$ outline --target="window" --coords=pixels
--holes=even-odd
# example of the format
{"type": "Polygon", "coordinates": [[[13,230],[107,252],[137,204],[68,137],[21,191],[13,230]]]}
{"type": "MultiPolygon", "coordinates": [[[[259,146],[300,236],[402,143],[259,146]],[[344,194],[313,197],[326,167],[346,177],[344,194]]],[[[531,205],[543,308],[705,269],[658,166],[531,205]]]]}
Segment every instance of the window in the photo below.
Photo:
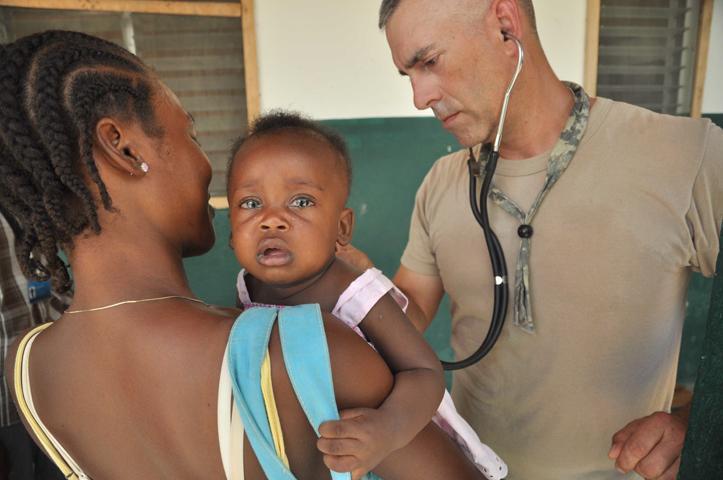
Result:
{"type": "Polygon", "coordinates": [[[252,18],[247,18],[242,22],[242,11],[250,17],[250,2],[236,0],[232,2],[189,1],[169,2],[145,1],[121,1],[89,2],[83,0],[62,2],[62,9],[52,7],[60,1],[0,0],[0,42],[5,43],[35,32],[51,29],[75,30],[94,35],[121,45],[137,55],[156,70],[162,80],[176,93],[186,109],[194,116],[199,139],[211,162],[214,174],[210,189],[217,206],[223,206],[225,198],[225,170],[231,144],[245,129],[249,121],[258,114],[258,84],[256,80],[255,47],[252,18]]]}
{"type": "Polygon", "coordinates": [[[588,0],[588,34],[585,83],[588,90],[594,94],[634,104],[662,113],[699,116],[712,9],[712,0],[588,0]]]}

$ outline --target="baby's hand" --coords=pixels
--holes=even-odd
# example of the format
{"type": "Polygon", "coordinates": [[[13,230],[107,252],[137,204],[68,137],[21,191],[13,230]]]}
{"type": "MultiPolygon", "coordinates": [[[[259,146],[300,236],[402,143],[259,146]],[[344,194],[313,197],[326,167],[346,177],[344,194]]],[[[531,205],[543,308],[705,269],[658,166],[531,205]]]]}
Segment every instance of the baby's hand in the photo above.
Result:
{"type": "Polygon", "coordinates": [[[319,428],[321,437],[317,442],[317,447],[324,455],[324,461],[327,467],[338,472],[352,472],[352,480],[358,480],[375,467],[393,451],[400,447],[394,445],[394,428],[388,418],[377,409],[358,408],[340,411],[341,420],[324,422],[319,428]]]}

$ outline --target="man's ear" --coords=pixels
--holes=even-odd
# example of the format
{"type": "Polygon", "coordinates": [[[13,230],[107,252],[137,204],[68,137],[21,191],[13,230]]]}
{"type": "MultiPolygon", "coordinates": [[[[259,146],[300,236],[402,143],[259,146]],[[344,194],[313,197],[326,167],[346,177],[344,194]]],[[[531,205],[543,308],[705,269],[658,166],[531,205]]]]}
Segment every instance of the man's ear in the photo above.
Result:
{"type": "Polygon", "coordinates": [[[95,130],[95,142],[96,158],[101,161],[104,162],[114,169],[129,175],[145,175],[149,168],[141,156],[136,146],[131,141],[130,131],[127,125],[123,125],[113,118],[106,117],[101,119],[96,125],[95,130]]]}
{"type": "Polygon", "coordinates": [[[348,245],[352,239],[355,218],[354,211],[350,208],[344,208],[341,213],[338,224],[337,243],[342,246],[348,245]]]}
{"type": "MultiPolygon", "coordinates": [[[[489,7],[489,13],[493,15],[496,21],[499,34],[503,36],[503,32],[509,33],[520,39],[523,39],[522,23],[520,10],[516,0],[494,0],[489,7]]],[[[516,54],[516,49],[513,42],[510,42],[510,51],[516,54]]]]}

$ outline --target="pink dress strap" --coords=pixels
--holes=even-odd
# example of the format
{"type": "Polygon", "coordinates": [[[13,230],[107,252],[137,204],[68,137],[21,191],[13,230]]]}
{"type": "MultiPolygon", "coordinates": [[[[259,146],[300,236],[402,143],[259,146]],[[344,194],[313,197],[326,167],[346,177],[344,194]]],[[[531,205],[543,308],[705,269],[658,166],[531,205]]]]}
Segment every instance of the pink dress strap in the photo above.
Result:
{"type": "Polygon", "coordinates": [[[405,313],[408,305],[408,299],[381,271],[375,268],[370,268],[352,282],[340,296],[332,313],[350,327],[355,328],[366,316],[371,309],[385,294],[389,293],[405,313]]]}

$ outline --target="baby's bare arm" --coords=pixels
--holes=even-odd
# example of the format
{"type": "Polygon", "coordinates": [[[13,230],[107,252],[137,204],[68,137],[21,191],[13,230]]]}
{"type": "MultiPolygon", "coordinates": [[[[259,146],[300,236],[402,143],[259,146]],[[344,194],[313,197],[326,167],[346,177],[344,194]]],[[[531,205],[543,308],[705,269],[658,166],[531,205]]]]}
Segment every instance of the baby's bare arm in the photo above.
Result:
{"type": "Polygon", "coordinates": [[[435,353],[405,315],[391,296],[387,294],[373,307],[359,326],[387,363],[395,376],[394,388],[380,409],[389,411],[396,424],[398,440],[403,445],[409,442],[429,421],[436,411],[441,401],[445,386],[442,366],[435,353]]]}
{"type": "Polygon", "coordinates": [[[387,294],[372,308],[360,325],[364,332],[373,343],[394,374],[393,388],[382,404],[377,409],[357,408],[340,411],[341,421],[325,423],[320,430],[322,438],[319,442],[319,447],[332,461],[351,469],[355,478],[372,469],[391,453],[407,445],[429,423],[441,400],[444,388],[444,380],[441,366],[435,354],[405,316],[391,296],[387,294]]]}
{"type": "MultiPolygon", "coordinates": [[[[339,408],[343,411],[356,411],[375,408],[386,403],[398,387],[397,380],[379,354],[375,352],[359,337],[333,317],[328,316],[325,323],[330,352],[336,397],[339,408]]],[[[429,420],[433,413],[428,413],[421,428],[400,448],[392,453],[387,452],[381,462],[374,470],[385,479],[394,480],[412,479],[417,480],[446,478],[459,480],[482,479],[482,475],[447,435],[429,420]]],[[[354,460],[350,455],[326,456],[325,461],[339,471],[349,471],[354,460]]],[[[413,411],[422,408],[416,400],[404,408],[413,411]]],[[[355,444],[355,439],[344,438],[344,444],[355,444]]],[[[377,436],[374,440],[381,443],[386,439],[377,436]]],[[[353,478],[359,478],[362,472],[357,470],[353,478]]],[[[344,431],[338,431],[343,438],[344,431]]],[[[340,421],[336,426],[344,425],[340,421]]],[[[323,425],[329,426],[332,422],[323,425]]]]}

